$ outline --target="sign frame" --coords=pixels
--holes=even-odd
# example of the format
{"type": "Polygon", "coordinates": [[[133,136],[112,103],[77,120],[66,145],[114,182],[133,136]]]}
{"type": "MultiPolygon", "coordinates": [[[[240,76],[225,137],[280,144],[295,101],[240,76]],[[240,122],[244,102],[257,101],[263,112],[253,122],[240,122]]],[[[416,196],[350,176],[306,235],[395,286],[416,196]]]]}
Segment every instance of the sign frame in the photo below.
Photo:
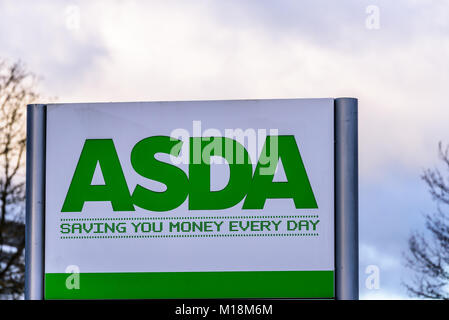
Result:
{"type": "MultiPolygon", "coordinates": [[[[358,252],[358,100],[354,98],[334,98],[334,194],[335,198],[334,215],[335,226],[334,235],[335,276],[334,280],[335,300],[355,300],[359,299],[358,252]]],[[[26,172],[26,236],[25,271],[25,299],[34,300],[44,300],[45,214],[46,126],[46,120],[47,104],[32,104],[27,106],[27,149],[26,172]]]]}

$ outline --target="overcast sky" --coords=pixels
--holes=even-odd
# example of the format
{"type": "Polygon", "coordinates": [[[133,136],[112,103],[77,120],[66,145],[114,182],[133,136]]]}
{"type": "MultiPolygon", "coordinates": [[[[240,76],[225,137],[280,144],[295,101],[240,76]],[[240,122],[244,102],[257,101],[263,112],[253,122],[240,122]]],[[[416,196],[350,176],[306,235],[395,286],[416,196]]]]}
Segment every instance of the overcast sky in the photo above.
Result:
{"type": "Polygon", "coordinates": [[[0,57],[13,61],[20,59],[31,70],[41,76],[40,90],[46,98],[57,97],[57,102],[227,99],[252,98],[294,98],[351,96],[359,98],[360,199],[360,286],[362,298],[397,298],[408,297],[401,283],[408,275],[402,265],[401,253],[406,250],[407,238],[413,229],[422,229],[422,213],[434,210],[434,206],[420,177],[423,169],[437,165],[437,147],[439,140],[449,143],[449,89],[449,2],[425,0],[366,1],[360,0],[328,0],[298,1],[294,0],[158,1],[48,1],[0,0],[0,57]],[[376,264],[381,269],[380,290],[365,289],[365,267],[376,264]],[[373,14],[379,9],[378,25],[373,14]]]}

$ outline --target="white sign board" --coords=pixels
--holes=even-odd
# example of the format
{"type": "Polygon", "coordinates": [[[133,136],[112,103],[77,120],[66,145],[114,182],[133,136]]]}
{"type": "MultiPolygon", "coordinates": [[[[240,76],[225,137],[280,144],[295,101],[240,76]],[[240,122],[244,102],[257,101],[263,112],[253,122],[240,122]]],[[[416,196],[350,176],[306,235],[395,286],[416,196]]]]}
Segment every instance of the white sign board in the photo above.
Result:
{"type": "Polygon", "coordinates": [[[85,299],[198,298],[334,298],[334,99],[329,99],[268,100],[67,104],[48,105],[46,119],[45,236],[45,299],[81,298],[85,299]]]}

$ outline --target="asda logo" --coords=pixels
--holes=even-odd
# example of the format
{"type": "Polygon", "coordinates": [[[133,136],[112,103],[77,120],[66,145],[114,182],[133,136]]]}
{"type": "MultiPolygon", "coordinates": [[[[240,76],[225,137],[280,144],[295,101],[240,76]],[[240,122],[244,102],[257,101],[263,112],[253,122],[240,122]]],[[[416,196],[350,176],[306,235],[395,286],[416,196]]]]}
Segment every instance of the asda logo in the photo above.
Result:
{"type": "Polygon", "coordinates": [[[130,192],[114,143],[112,139],[89,139],[85,141],[62,208],[62,212],[81,212],[85,203],[92,201],[105,201],[110,202],[114,211],[135,211],[136,206],[145,210],[160,212],[173,210],[188,200],[188,210],[221,210],[235,206],[244,199],[242,209],[263,209],[267,199],[292,199],[292,204],[298,209],[318,207],[294,135],[271,136],[267,136],[257,162],[254,167],[249,154],[242,144],[230,138],[222,137],[192,137],[186,142],[167,136],[154,136],[146,138],[136,143],[129,156],[134,172],[128,174],[134,174],[165,184],[166,190],[162,192],[152,191],[139,184],[130,192]],[[222,157],[229,167],[229,178],[223,190],[211,191],[211,157],[222,157]],[[185,147],[184,143],[188,143],[189,157],[188,174],[173,163],[157,160],[155,155],[159,153],[168,154],[173,158],[180,157],[180,150],[185,147]],[[279,182],[273,181],[274,175],[280,159],[283,165],[286,181],[279,182]],[[104,180],[104,185],[92,185],[92,180],[98,163],[104,180]]]}

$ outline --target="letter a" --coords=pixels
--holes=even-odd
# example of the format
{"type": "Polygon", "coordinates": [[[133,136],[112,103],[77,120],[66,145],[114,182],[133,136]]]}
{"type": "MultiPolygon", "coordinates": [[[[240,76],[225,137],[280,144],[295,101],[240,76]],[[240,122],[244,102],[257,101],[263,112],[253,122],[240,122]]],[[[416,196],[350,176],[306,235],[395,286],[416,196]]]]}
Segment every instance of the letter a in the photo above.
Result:
{"type": "Polygon", "coordinates": [[[89,139],[86,140],[82,151],[63,205],[62,212],[81,212],[86,201],[110,201],[114,211],[135,211],[134,207],[113,141],[110,139],[89,139]],[[97,164],[99,163],[105,184],[103,185],[92,185],[92,181],[97,164]]]}

